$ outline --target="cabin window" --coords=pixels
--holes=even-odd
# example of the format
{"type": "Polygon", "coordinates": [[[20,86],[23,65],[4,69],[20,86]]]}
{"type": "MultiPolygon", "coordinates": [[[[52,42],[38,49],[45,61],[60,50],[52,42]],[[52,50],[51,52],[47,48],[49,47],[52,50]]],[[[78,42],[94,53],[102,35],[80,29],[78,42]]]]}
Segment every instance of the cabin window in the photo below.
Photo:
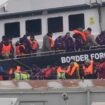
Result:
{"type": "Polygon", "coordinates": [[[5,26],[5,36],[12,38],[19,37],[20,35],[20,22],[16,22],[12,23],[6,23],[5,26]]]}
{"type": "Polygon", "coordinates": [[[69,29],[70,31],[78,28],[84,28],[82,29],[86,28],[84,26],[84,14],[77,14],[73,15],[69,15],[69,29]]]}
{"type": "Polygon", "coordinates": [[[48,32],[54,32],[52,33],[59,32],[63,32],[63,17],[56,17],[52,18],[48,18],[48,32]]]}
{"type": "Polygon", "coordinates": [[[37,19],[33,20],[27,20],[26,23],[26,32],[28,35],[35,34],[33,35],[38,35],[42,34],[42,28],[41,23],[41,19],[37,19]]]}

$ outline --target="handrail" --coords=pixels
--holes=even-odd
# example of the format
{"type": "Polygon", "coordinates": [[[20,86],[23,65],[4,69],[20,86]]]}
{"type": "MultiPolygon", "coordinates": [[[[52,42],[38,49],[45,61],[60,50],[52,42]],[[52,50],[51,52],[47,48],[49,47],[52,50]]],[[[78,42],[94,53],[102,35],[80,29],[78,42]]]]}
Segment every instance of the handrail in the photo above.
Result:
{"type": "MultiPolygon", "coordinates": [[[[91,50],[92,51],[94,50],[95,51],[99,50],[99,49],[95,49],[95,48],[94,49],[90,49],[90,50],[82,50],[82,51],[72,51],[72,52],[66,52],[65,50],[54,50],[54,51],[46,51],[46,52],[40,52],[40,51],[35,53],[31,53],[31,54],[25,54],[21,56],[15,56],[13,58],[8,58],[8,59],[0,59],[0,61],[7,61],[7,60],[16,59],[16,60],[21,58],[32,57],[34,56],[38,57],[38,56],[46,56],[46,55],[63,54],[63,53],[78,53],[78,52],[86,52],[86,51],[90,51],[91,50]]],[[[105,49],[103,44],[103,48],[99,48],[102,49],[102,50],[105,49]]],[[[92,45],[91,47],[93,47],[92,45]]],[[[101,46],[98,46],[101,47],[101,46]]],[[[96,47],[97,48],[97,47],[96,47]]]]}
{"type": "Polygon", "coordinates": [[[53,53],[58,53],[65,52],[65,50],[56,50],[52,51],[40,52],[40,51],[35,53],[25,54],[24,54],[20,56],[15,56],[15,58],[20,57],[30,56],[37,55],[38,56],[39,55],[46,54],[44,55],[48,54],[49,55],[53,53]]]}
{"type": "Polygon", "coordinates": [[[90,49],[97,48],[105,48],[105,45],[100,45],[96,46],[90,46],[90,49]]]}

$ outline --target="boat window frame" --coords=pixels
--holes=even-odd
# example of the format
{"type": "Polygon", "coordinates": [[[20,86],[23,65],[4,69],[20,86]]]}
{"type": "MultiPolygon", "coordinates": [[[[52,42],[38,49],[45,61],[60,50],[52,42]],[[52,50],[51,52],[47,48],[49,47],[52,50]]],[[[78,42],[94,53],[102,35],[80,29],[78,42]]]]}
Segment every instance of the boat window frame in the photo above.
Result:
{"type": "Polygon", "coordinates": [[[69,27],[68,25],[69,31],[71,31],[75,29],[81,28],[84,29],[85,27],[85,14],[83,13],[78,13],[76,14],[70,14],[68,17],[68,21],[69,27]],[[77,21],[79,20],[74,18],[77,16],[79,16],[77,17],[82,16],[81,19],[82,22],[80,22],[80,18],[79,21],[77,21]],[[74,19],[74,23],[78,25],[77,26],[73,24],[72,25],[73,21],[74,19]],[[71,15],[72,17],[73,20],[70,19],[71,15]],[[79,27],[79,23],[82,23],[80,26],[79,27]],[[83,20],[82,21],[82,19],[83,19],[83,20]],[[71,21],[70,22],[70,20],[71,20],[71,21]],[[75,26],[77,27],[74,27],[75,26]]]}
{"type": "MultiPolygon", "coordinates": [[[[63,20],[63,16],[58,16],[54,17],[49,17],[47,20],[48,32],[56,33],[61,32],[63,32],[64,28],[62,27],[64,27],[63,20]],[[50,25],[49,20],[51,22],[56,21],[57,18],[59,18],[61,19],[60,25],[61,23],[61,29],[58,29],[58,31],[56,30],[54,31],[53,29],[49,29],[52,28],[48,25],[50,25]],[[52,20],[53,19],[55,20],[52,20]]],[[[54,28],[56,28],[58,23],[59,22],[55,22],[56,24],[54,28]]],[[[60,19],[58,19],[58,20],[59,20],[60,19]]]]}
{"type": "MultiPolygon", "coordinates": [[[[42,34],[42,19],[38,18],[39,19],[30,19],[25,21],[25,29],[27,36],[32,35],[37,36],[42,34]],[[40,24],[39,28],[40,26],[40,31],[35,33],[36,32],[27,32],[27,22],[32,22],[33,21],[40,21],[39,25],[40,24]]],[[[32,28],[32,27],[31,26],[31,28],[32,28]]]]}
{"type": "Polygon", "coordinates": [[[20,22],[19,21],[15,21],[15,22],[9,22],[4,24],[4,33],[5,33],[5,36],[10,37],[10,38],[17,38],[17,37],[20,37],[20,31],[22,31],[20,30],[20,22]],[[11,35],[10,33],[12,33],[12,31],[14,31],[17,30],[16,35],[15,34],[11,35]],[[6,27],[9,28],[8,30],[9,30],[9,32],[6,32],[6,27]],[[14,26],[17,25],[17,27],[14,26]],[[6,26],[7,24],[8,26],[6,26]],[[15,25],[12,24],[15,24],[15,25]],[[11,28],[11,30],[10,29],[11,28]],[[12,26],[13,25],[13,26],[12,26]],[[17,28],[18,27],[18,28],[17,28]]]}

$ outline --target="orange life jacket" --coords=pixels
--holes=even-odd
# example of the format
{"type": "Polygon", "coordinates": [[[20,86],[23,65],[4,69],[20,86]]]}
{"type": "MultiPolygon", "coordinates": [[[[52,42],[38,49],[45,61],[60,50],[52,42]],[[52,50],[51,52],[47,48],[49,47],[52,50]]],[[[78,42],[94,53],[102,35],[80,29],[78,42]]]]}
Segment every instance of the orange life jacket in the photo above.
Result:
{"type": "Polygon", "coordinates": [[[45,69],[43,72],[44,76],[46,77],[50,77],[51,71],[52,73],[52,69],[50,67],[49,69],[45,69]]]}
{"type": "Polygon", "coordinates": [[[9,71],[9,75],[12,75],[13,73],[13,71],[12,67],[9,71]]]}
{"type": "Polygon", "coordinates": [[[70,68],[70,64],[67,68],[66,73],[69,74],[70,68]]]}
{"type": "Polygon", "coordinates": [[[38,44],[36,40],[32,41],[33,40],[29,40],[31,46],[33,50],[37,49],[38,48],[38,44]]]}
{"type": "Polygon", "coordinates": [[[16,55],[18,56],[24,54],[20,51],[20,47],[26,48],[25,47],[24,45],[19,45],[17,46],[16,47],[16,55]]]}
{"type": "Polygon", "coordinates": [[[59,66],[57,69],[57,73],[64,72],[66,72],[59,66]]]}
{"type": "Polygon", "coordinates": [[[2,50],[2,55],[5,55],[6,53],[10,54],[11,52],[12,47],[11,44],[7,45],[7,47],[4,43],[3,45],[2,50]]]}
{"type": "Polygon", "coordinates": [[[3,80],[3,78],[4,77],[0,76],[0,80],[3,80]]]}
{"type": "Polygon", "coordinates": [[[76,34],[80,34],[81,35],[83,40],[86,41],[87,39],[85,33],[78,30],[74,30],[72,31],[76,34]]]}
{"type": "MultiPolygon", "coordinates": [[[[9,72],[10,77],[13,73],[13,71],[12,67],[9,71],[9,72]]],[[[9,77],[9,81],[10,80],[13,78],[9,77]]]]}
{"type": "Polygon", "coordinates": [[[73,67],[71,69],[70,64],[68,67],[66,71],[67,74],[71,76],[73,75],[76,70],[78,70],[79,73],[79,65],[75,62],[73,67]]]}
{"type": "Polygon", "coordinates": [[[86,36],[86,37],[91,33],[87,31],[88,32],[84,32],[86,36]]]}
{"type": "Polygon", "coordinates": [[[16,55],[20,55],[20,46],[16,46],[16,55]]]}
{"type": "Polygon", "coordinates": [[[90,74],[93,74],[93,63],[94,63],[91,59],[90,64],[88,67],[84,66],[83,65],[84,75],[90,74]]]}
{"type": "Polygon", "coordinates": [[[50,37],[49,36],[50,43],[50,47],[53,48],[54,48],[54,40],[50,37]]]}

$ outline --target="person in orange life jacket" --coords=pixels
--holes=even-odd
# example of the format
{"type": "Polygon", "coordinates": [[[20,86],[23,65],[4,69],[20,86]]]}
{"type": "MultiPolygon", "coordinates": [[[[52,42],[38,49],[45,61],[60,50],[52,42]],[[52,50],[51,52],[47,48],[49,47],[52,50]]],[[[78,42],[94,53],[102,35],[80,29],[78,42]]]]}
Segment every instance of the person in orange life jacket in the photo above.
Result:
{"type": "Polygon", "coordinates": [[[9,71],[9,80],[12,80],[14,77],[14,70],[15,72],[14,68],[10,68],[9,71]]]}
{"type": "Polygon", "coordinates": [[[2,40],[0,43],[0,59],[4,59],[3,58],[1,51],[2,53],[2,47],[5,39],[5,35],[4,37],[3,35],[2,40]]]}
{"type": "Polygon", "coordinates": [[[25,53],[25,47],[19,40],[17,43],[16,41],[15,47],[16,45],[16,50],[15,53],[16,51],[16,56],[23,56],[25,53]]]}
{"type": "Polygon", "coordinates": [[[66,74],[66,78],[69,79],[80,79],[79,66],[79,64],[74,61],[73,62],[72,61],[68,67],[67,66],[66,74]]]}
{"type": "Polygon", "coordinates": [[[50,44],[51,49],[54,49],[54,39],[53,41],[52,36],[53,35],[49,36],[50,44]]]}
{"type": "Polygon", "coordinates": [[[87,39],[86,40],[86,35],[84,33],[82,29],[76,29],[78,30],[73,30],[74,34],[73,33],[73,37],[75,40],[75,50],[78,51],[84,49],[84,45],[87,39]]]}
{"type": "Polygon", "coordinates": [[[94,71],[95,73],[94,68],[94,61],[92,60],[86,60],[84,66],[83,64],[84,77],[84,78],[89,79],[94,79],[94,71]]]}
{"type": "Polygon", "coordinates": [[[31,52],[34,53],[37,51],[39,46],[37,41],[34,36],[30,36],[29,42],[31,47],[31,52]]]}
{"type": "Polygon", "coordinates": [[[82,38],[85,43],[87,39],[87,38],[85,34],[86,33],[84,33],[82,28],[77,28],[79,29],[73,30],[74,34],[80,35],[82,38]]]}
{"type": "Polygon", "coordinates": [[[7,58],[11,57],[11,56],[13,53],[13,48],[11,44],[11,42],[10,44],[7,38],[2,45],[1,53],[3,57],[3,58],[7,58]]]}
{"type": "Polygon", "coordinates": [[[45,68],[42,72],[45,80],[46,79],[52,79],[51,76],[52,71],[53,73],[53,68],[51,66],[47,66],[47,68],[45,68]]]}
{"type": "Polygon", "coordinates": [[[62,66],[58,66],[56,71],[57,73],[57,79],[65,79],[65,71],[63,67],[62,66]]]}

